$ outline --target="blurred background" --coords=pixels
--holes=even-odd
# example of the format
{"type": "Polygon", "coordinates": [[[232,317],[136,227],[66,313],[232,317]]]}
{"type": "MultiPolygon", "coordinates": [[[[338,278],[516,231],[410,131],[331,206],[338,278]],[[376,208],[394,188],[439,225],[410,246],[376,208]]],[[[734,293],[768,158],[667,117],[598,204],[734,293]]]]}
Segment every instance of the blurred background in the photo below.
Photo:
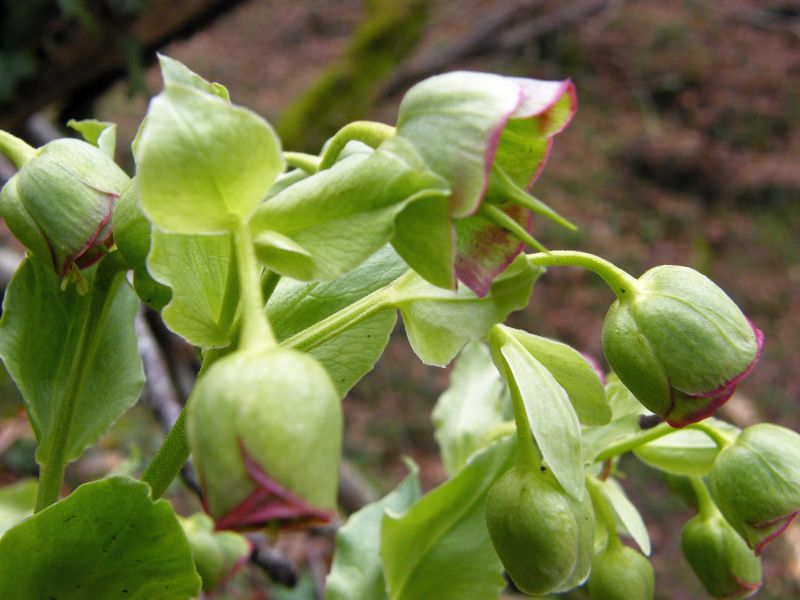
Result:
{"type": "MultiPolygon", "coordinates": [[[[401,94],[417,80],[447,70],[468,69],[543,79],[573,79],[580,107],[571,125],[559,137],[534,193],[580,226],[579,233],[566,233],[540,223],[535,233],[548,247],[581,249],[604,256],[635,274],[662,263],[689,265],[707,274],[726,290],[766,336],[761,362],[720,415],[741,426],[763,419],[800,430],[800,77],[800,0],[251,0],[3,0],[0,11],[0,126],[38,145],[63,134],[67,119],[95,118],[119,123],[118,161],[131,172],[130,142],[161,79],[153,65],[156,50],[173,56],[207,79],[225,84],[235,102],[251,108],[274,123],[287,149],[317,152],[323,140],[349,121],[366,118],[393,123],[401,94]]],[[[349,482],[353,487],[353,506],[393,487],[406,472],[400,457],[410,455],[421,465],[424,484],[429,488],[444,480],[429,413],[447,382],[448,372],[421,366],[398,329],[375,371],[345,399],[349,482]]],[[[512,318],[513,325],[558,338],[601,358],[600,327],[612,298],[601,282],[581,271],[553,269],[537,284],[530,307],[512,318]]],[[[654,473],[628,458],[622,464],[626,489],[644,514],[652,537],[659,598],[690,599],[705,595],[680,556],[678,530],[690,514],[654,473]]],[[[315,599],[315,585],[327,570],[330,534],[294,534],[262,549],[261,568],[245,568],[215,598],[315,599]],[[286,582],[298,581],[294,588],[271,584],[287,568],[286,582]]],[[[129,412],[68,474],[73,484],[149,458],[163,436],[159,425],[170,417],[151,403],[129,412]]],[[[0,485],[35,472],[34,442],[16,392],[5,376],[0,405],[0,485]]],[[[800,598],[800,527],[796,525],[765,551],[765,584],[759,598],[800,598]]],[[[176,398],[188,393],[194,356],[149,315],[148,325],[177,383],[176,398]]],[[[3,228],[0,281],[6,285],[19,249],[3,228]]],[[[181,510],[197,510],[197,499],[176,485],[171,496],[181,510]]],[[[0,164],[0,181],[14,173],[7,164],[0,164]]]]}

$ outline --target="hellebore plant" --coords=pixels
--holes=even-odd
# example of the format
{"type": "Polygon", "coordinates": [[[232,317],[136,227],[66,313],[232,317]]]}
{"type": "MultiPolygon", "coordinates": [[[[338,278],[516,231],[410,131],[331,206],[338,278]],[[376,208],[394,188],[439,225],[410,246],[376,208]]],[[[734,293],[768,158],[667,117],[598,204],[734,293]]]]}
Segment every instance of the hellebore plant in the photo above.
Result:
{"type": "Polygon", "coordinates": [[[759,553],[800,511],[800,435],[765,423],[741,431],[710,416],[757,363],[763,339],[729,297],[706,277],[686,267],[658,266],[637,279],[605,260],[582,252],[546,249],[531,232],[546,220],[571,229],[575,226],[529,193],[557,135],[571,120],[577,104],[573,84],[464,72],[435,76],[414,86],[401,101],[396,126],[360,121],[345,126],[315,155],[284,151],[271,125],[177,61],[160,57],[165,89],[152,101],[133,146],[137,169],[131,179],[114,164],[115,126],[95,121],[70,123],[86,140],[60,139],[37,149],[2,131],[0,149],[19,170],[0,192],[0,214],[28,252],[5,293],[0,330],[0,357],[21,393],[36,438],[40,480],[0,488],[0,598],[189,598],[222,587],[250,554],[249,532],[335,525],[336,549],[324,592],[326,600],[495,599],[510,579],[524,593],[543,595],[586,585],[592,598],[653,598],[654,580],[647,527],[618,482],[618,457],[631,451],[647,465],[693,486],[700,513],[683,528],[684,553],[711,595],[748,594],[760,585],[759,553]],[[423,496],[416,465],[392,493],[346,518],[337,507],[336,496],[343,439],[342,398],[380,359],[400,312],[411,347],[426,365],[454,365],[449,386],[432,414],[448,480],[423,496]],[[145,381],[133,322],[141,301],[159,313],[167,327],[196,348],[202,366],[182,414],[139,479],[121,475],[83,484],[63,497],[64,471],[138,400],[145,381]],[[503,325],[511,312],[526,307],[538,277],[557,266],[582,266],[602,277],[616,297],[603,327],[603,347],[613,374],[566,344],[503,325]],[[199,477],[203,512],[180,518],[163,495],[190,457],[199,477]],[[639,418],[654,414],[666,421],[642,430],[639,418]]]}

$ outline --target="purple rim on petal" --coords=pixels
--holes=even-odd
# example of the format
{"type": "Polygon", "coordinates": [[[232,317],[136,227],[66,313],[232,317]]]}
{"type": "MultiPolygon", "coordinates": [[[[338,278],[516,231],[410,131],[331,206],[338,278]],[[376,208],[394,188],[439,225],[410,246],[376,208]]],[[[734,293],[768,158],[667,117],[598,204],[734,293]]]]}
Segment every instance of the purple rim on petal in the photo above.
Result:
{"type": "Polygon", "coordinates": [[[731,397],[739,383],[749,375],[760,358],[764,341],[763,332],[750,323],[752,329],[756,337],[757,348],[755,356],[748,366],[740,373],[727,381],[717,388],[708,392],[693,394],[684,394],[688,401],[694,400],[705,401],[699,409],[684,415],[677,419],[672,419],[671,416],[676,406],[676,402],[674,390],[672,392],[672,403],[670,409],[664,417],[668,424],[673,427],[678,428],[700,421],[710,416],[731,397]]]}
{"type": "MultiPolygon", "coordinates": [[[[480,197],[482,203],[488,186],[490,174],[501,136],[509,120],[513,118],[520,119],[540,118],[544,121],[543,128],[546,132],[546,148],[543,156],[526,187],[528,190],[538,178],[544,168],[552,148],[554,136],[564,130],[573,117],[577,109],[577,97],[575,87],[570,79],[559,81],[547,81],[519,78],[512,78],[518,85],[518,100],[513,110],[502,116],[497,125],[492,131],[487,141],[487,149],[484,159],[484,182],[480,197]],[[547,127],[547,121],[552,119],[551,111],[566,93],[569,99],[568,116],[560,123],[554,127],[547,127]]],[[[475,211],[481,206],[479,201],[475,211]]]]}
{"type": "Polygon", "coordinates": [[[752,547],[757,557],[762,553],[764,547],[783,533],[797,516],[800,512],[800,509],[788,514],[780,516],[767,522],[751,525],[754,529],[767,529],[779,524],[781,525],[765,537],[761,539],[752,547]]]}
{"type": "Polygon", "coordinates": [[[276,482],[242,449],[246,469],[256,489],[236,507],[216,521],[215,529],[246,530],[264,526],[270,522],[278,522],[282,527],[303,526],[313,523],[326,524],[331,522],[334,516],[334,512],[317,508],[312,506],[276,482]]]}

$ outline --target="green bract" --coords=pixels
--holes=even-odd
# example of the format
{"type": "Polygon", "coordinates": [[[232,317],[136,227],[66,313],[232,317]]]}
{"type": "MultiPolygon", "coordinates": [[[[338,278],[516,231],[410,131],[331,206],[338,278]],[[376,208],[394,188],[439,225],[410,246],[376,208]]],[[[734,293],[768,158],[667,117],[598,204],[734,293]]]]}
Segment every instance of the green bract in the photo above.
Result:
{"type": "Polygon", "coordinates": [[[549,470],[524,469],[516,465],[506,472],[490,489],[485,502],[486,520],[491,540],[507,571],[518,588],[526,593],[540,595],[571,588],[577,585],[588,575],[591,559],[594,519],[590,498],[586,495],[583,502],[578,502],[565,493],[549,470]]]}
{"type": "Polygon", "coordinates": [[[49,143],[38,150],[33,158],[4,186],[0,196],[0,213],[15,236],[40,260],[50,265],[57,274],[63,277],[75,266],[84,268],[96,262],[114,242],[111,223],[111,216],[115,201],[129,184],[129,178],[106,153],[86,142],[70,139],[60,139],[49,143]]]}
{"type": "Polygon", "coordinates": [[[633,288],[622,291],[606,316],[603,328],[603,349],[612,368],[622,381],[647,408],[665,418],[672,426],[679,427],[698,421],[710,415],[731,396],[738,382],[747,375],[758,358],[763,338],[761,332],[753,327],[733,301],[716,285],[700,273],[686,267],[662,266],[651,269],[639,278],[633,288]]]}
{"type": "Polygon", "coordinates": [[[206,509],[216,519],[217,528],[246,529],[274,522],[330,521],[335,506],[342,438],[342,418],[338,396],[325,370],[311,357],[291,350],[272,349],[263,351],[238,351],[216,362],[198,382],[191,397],[188,418],[188,435],[198,473],[205,493],[206,509]]]}
{"type": "Polygon", "coordinates": [[[709,594],[718,598],[737,598],[749,596],[755,593],[761,586],[761,561],[719,513],[705,517],[697,514],[684,525],[681,536],[683,554],[709,594]]]}
{"type": "Polygon", "coordinates": [[[593,600],[652,600],[654,593],[654,571],[650,562],[644,555],[632,548],[624,545],[615,537],[607,547],[593,558],[591,574],[588,581],[588,589],[593,600]]]}
{"type": "Polygon", "coordinates": [[[800,511],[800,435],[788,429],[767,423],[762,423],[745,428],[734,443],[723,450],[717,458],[709,474],[710,490],[715,502],[726,519],[756,553],[760,554],[765,545],[783,532],[800,511]]]}

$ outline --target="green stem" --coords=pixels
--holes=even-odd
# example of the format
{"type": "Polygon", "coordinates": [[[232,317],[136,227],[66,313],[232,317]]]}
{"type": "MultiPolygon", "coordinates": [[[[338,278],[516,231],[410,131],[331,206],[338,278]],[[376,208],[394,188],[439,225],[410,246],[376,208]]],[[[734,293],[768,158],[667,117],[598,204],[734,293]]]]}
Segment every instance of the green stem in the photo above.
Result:
{"type": "Polygon", "coordinates": [[[283,156],[288,166],[292,168],[297,168],[311,174],[316,173],[320,168],[320,164],[321,160],[318,156],[310,154],[298,152],[287,152],[283,152],[283,156]]]}
{"type": "MultiPolygon", "coordinates": [[[[186,432],[186,416],[190,398],[184,406],[178,418],[166,436],[161,446],[140,479],[150,485],[153,499],[157,499],[161,497],[178,474],[190,455],[190,449],[186,432]]],[[[218,358],[224,355],[225,349],[211,349],[205,353],[197,378],[199,379],[218,358]]]]}
{"type": "Polygon", "coordinates": [[[0,130],[0,152],[7,157],[18,170],[22,168],[26,163],[34,157],[37,150],[21,139],[5,131],[0,130]]]}
{"type": "Polygon", "coordinates": [[[265,312],[260,279],[260,271],[256,258],[249,230],[246,224],[242,224],[234,231],[234,239],[241,297],[242,301],[242,313],[240,347],[253,349],[273,347],[276,343],[275,338],[265,312]]]}
{"type": "Polygon", "coordinates": [[[710,437],[718,447],[721,450],[731,444],[735,441],[732,437],[708,424],[709,423],[699,422],[687,426],[686,428],[701,431],[710,437]]]}
{"type": "Polygon", "coordinates": [[[611,546],[621,543],[617,530],[616,517],[601,489],[601,483],[593,477],[587,475],[586,480],[587,489],[598,513],[608,532],[608,545],[611,546]]]}
{"type": "Polygon", "coordinates": [[[382,142],[394,136],[396,131],[394,127],[382,123],[367,121],[357,121],[347,125],[338,131],[330,140],[323,153],[319,166],[319,171],[332,167],[349,141],[359,141],[373,148],[377,148],[382,142]]]}
{"type": "Polygon", "coordinates": [[[606,260],[591,254],[577,251],[555,251],[528,255],[529,264],[539,266],[576,266],[585,268],[600,276],[612,290],[621,302],[633,297],[638,285],[636,279],[623,270],[606,260]]]}
{"type": "Polygon", "coordinates": [[[710,495],[706,486],[702,478],[695,476],[690,476],[689,480],[695,493],[698,503],[698,508],[700,516],[704,519],[708,519],[716,516],[719,512],[713,500],[710,495]]]}
{"type": "Polygon", "coordinates": [[[99,345],[99,335],[107,318],[117,288],[122,280],[124,262],[118,252],[112,252],[99,264],[91,289],[87,310],[82,324],[63,395],[56,409],[53,436],[47,453],[47,457],[41,468],[35,510],[37,512],[58,501],[66,467],[69,461],[68,447],[79,398],[84,388],[99,345]]]}
{"type": "Polygon", "coordinates": [[[601,462],[615,456],[623,454],[654,440],[679,430],[671,427],[668,423],[662,423],[652,428],[640,432],[633,436],[626,438],[608,446],[594,458],[594,462],[601,462]]]}

